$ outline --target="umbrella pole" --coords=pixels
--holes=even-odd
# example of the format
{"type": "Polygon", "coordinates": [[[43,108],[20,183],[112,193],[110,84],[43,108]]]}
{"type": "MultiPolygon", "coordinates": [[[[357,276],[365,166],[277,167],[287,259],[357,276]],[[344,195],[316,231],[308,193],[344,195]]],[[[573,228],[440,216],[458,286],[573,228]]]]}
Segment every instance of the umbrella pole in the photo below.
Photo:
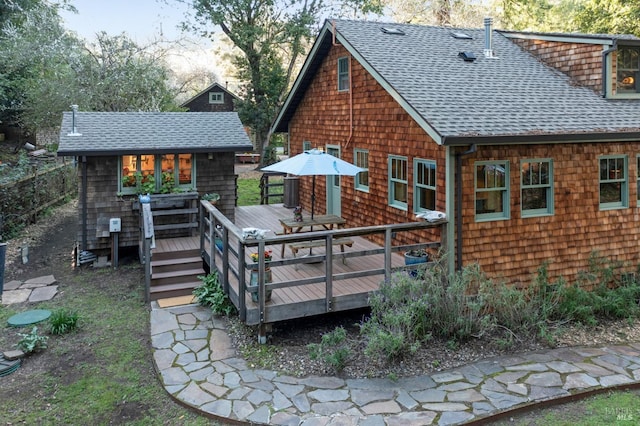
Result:
{"type": "Polygon", "coordinates": [[[315,198],[315,191],[316,177],[317,176],[313,175],[312,182],[312,194],[311,199],[312,203],[311,208],[311,218],[313,221],[314,216],[315,198]]]}

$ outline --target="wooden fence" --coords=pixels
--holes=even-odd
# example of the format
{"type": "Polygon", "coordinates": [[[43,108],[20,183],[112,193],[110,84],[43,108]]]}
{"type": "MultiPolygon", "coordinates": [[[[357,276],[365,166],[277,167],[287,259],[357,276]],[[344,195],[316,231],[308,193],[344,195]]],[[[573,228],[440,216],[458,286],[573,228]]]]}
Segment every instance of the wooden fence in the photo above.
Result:
{"type": "Polygon", "coordinates": [[[54,164],[43,164],[39,163],[31,165],[28,170],[17,179],[6,183],[0,183],[0,242],[4,238],[9,238],[18,230],[30,223],[36,223],[47,209],[61,203],[66,199],[76,197],[78,189],[76,167],[72,160],[65,159],[56,159],[54,164]]]}

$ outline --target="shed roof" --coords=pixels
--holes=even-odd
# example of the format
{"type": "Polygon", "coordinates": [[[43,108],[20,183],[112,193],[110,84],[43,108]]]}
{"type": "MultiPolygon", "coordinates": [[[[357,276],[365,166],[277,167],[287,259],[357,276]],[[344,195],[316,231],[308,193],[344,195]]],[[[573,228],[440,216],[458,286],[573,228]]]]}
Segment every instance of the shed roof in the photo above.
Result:
{"type": "Polygon", "coordinates": [[[58,156],[75,156],[79,155],[96,156],[136,154],[188,153],[205,152],[229,152],[248,151],[254,149],[236,112],[75,112],[76,135],[73,134],[73,112],[64,112],[61,126],[58,156]]]}
{"type": "Polygon", "coordinates": [[[331,48],[334,30],[336,40],[366,69],[433,139],[442,144],[450,144],[474,142],[507,143],[541,140],[596,140],[640,138],[640,100],[606,99],[588,88],[575,85],[568,76],[544,64],[512,42],[498,31],[492,31],[492,46],[495,58],[484,57],[485,29],[463,29],[365,21],[339,20],[325,23],[274,125],[274,131],[287,132],[288,124],[321,62],[331,48]],[[474,52],[477,59],[469,63],[459,57],[459,52],[474,52]],[[382,31],[382,27],[400,29],[404,36],[382,31]],[[452,37],[452,32],[469,34],[469,39],[452,37]]]}

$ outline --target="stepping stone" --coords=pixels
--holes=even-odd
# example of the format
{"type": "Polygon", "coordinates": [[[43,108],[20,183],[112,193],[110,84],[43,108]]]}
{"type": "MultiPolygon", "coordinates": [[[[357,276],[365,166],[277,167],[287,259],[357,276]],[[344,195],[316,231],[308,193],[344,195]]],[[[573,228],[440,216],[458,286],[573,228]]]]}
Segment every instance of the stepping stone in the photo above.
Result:
{"type": "Polygon", "coordinates": [[[29,297],[29,302],[38,302],[50,300],[57,294],[57,290],[58,286],[45,286],[47,287],[34,288],[31,293],[29,297]]]}
{"type": "Polygon", "coordinates": [[[19,350],[11,350],[9,351],[5,351],[3,355],[5,359],[10,361],[22,358],[25,355],[23,351],[19,350]]]}
{"type": "Polygon", "coordinates": [[[22,282],[21,281],[13,280],[6,283],[4,283],[3,290],[6,291],[11,290],[15,290],[19,288],[22,284],[22,282]]]}
{"type": "Polygon", "coordinates": [[[52,285],[56,283],[57,281],[53,275],[48,275],[46,276],[39,277],[26,280],[22,286],[22,288],[30,288],[46,286],[52,285]]]}
{"type": "Polygon", "coordinates": [[[31,289],[20,289],[16,290],[4,291],[2,295],[2,304],[5,305],[13,304],[22,303],[27,301],[31,293],[31,289]]]}
{"type": "Polygon", "coordinates": [[[14,315],[8,319],[9,326],[19,327],[33,324],[38,323],[45,320],[49,318],[52,312],[48,310],[31,310],[18,314],[14,315]]]}

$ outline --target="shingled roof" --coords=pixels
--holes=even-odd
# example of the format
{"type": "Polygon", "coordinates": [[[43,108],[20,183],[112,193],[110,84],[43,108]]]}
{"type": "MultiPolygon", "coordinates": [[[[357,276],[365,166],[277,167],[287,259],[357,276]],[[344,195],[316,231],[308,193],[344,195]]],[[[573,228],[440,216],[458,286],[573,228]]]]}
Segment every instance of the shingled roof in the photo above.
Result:
{"type": "Polygon", "coordinates": [[[529,142],[533,140],[561,141],[574,140],[640,139],[640,100],[605,99],[590,89],[572,84],[569,77],[541,62],[497,31],[492,32],[494,59],[483,55],[485,44],[484,29],[458,29],[404,24],[338,20],[326,22],[274,125],[275,132],[287,132],[288,124],[321,62],[331,47],[334,28],[336,41],[345,47],[437,143],[446,144],[474,142],[499,143],[529,142]],[[477,59],[468,62],[459,57],[459,52],[473,52],[477,59]],[[401,30],[402,35],[382,31],[382,27],[401,30]],[[464,33],[471,38],[455,38],[451,33],[464,33]]]}
{"type": "Polygon", "coordinates": [[[76,156],[80,155],[95,156],[137,154],[187,153],[208,152],[234,152],[251,151],[253,147],[236,112],[75,112],[76,134],[73,134],[73,112],[63,113],[58,152],[59,156],[76,156]]]}

